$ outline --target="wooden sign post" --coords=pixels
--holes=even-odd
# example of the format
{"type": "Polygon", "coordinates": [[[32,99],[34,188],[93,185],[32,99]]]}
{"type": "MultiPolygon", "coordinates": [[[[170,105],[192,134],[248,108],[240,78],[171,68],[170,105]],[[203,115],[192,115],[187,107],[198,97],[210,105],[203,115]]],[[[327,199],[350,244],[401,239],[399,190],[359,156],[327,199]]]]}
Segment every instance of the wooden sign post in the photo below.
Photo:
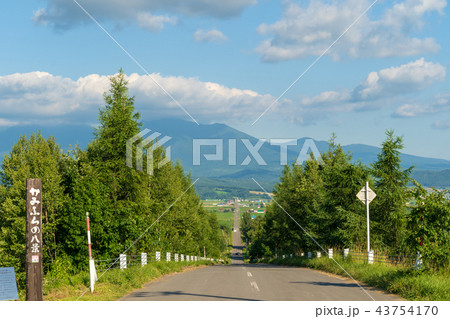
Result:
{"type": "Polygon", "coordinates": [[[26,227],[26,300],[33,301],[43,301],[43,288],[42,284],[43,280],[42,251],[42,190],[41,179],[27,179],[26,214],[27,212],[26,227]]]}

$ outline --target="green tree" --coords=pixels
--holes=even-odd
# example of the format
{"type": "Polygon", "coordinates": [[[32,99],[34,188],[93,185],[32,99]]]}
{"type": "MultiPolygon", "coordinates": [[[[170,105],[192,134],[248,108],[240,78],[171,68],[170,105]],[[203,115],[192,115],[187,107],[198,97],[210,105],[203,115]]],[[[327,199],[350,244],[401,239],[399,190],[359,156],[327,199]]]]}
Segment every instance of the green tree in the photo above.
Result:
{"type": "Polygon", "coordinates": [[[439,191],[434,189],[428,192],[415,181],[415,187],[412,192],[416,204],[408,218],[408,229],[410,229],[409,243],[413,252],[419,251],[423,257],[424,265],[428,269],[439,268],[447,268],[450,263],[450,190],[445,190],[439,191]]]}
{"type": "Polygon", "coordinates": [[[43,258],[45,271],[49,269],[61,250],[61,238],[58,238],[57,233],[64,204],[67,200],[62,183],[62,175],[60,163],[63,157],[62,151],[52,136],[45,140],[39,131],[29,137],[22,136],[13,147],[9,154],[4,156],[0,177],[1,181],[0,190],[0,227],[1,231],[0,250],[2,257],[0,261],[1,266],[14,266],[20,279],[24,279],[25,260],[26,200],[26,178],[40,178],[42,182],[42,218],[43,258]]]}
{"type": "Polygon", "coordinates": [[[378,155],[377,160],[372,166],[372,174],[375,180],[375,191],[377,198],[371,203],[372,207],[371,219],[374,229],[373,233],[375,240],[379,241],[383,249],[387,249],[392,252],[401,252],[406,248],[405,244],[406,234],[406,220],[408,212],[406,206],[408,199],[408,186],[413,167],[402,170],[400,152],[403,148],[403,137],[395,136],[393,129],[386,132],[386,140],[383,142],[381,151],[378,155]]]}

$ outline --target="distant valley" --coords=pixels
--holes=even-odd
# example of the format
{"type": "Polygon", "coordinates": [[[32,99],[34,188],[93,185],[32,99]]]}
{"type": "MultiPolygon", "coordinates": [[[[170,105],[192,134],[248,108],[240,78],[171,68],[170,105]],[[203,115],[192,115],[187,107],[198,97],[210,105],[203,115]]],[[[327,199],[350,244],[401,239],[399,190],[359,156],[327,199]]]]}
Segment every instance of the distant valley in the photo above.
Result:
{"type": "MultiPolygon", "coordinates": [[[[269,141],[258,144],[258,139],[224,124],[204,124],[198,125],[192,122],[175,119],[164,119],[166,120],[146,121],[144,127],[161,134],[160,138],[167,136],[172,137],[164,146],[171,146],[171,159],[180,161],[186,171],[191,173],[193,178],[201,178],[195,185],[202,197],[213,197],[215,189],[223,189],[228,187],[229,196],[237,196],[252,190],[262,190],[253,180],[254,179],[269,192],[273,191],[273,186],[278,180],[283,168],[280,163],[282,151],[280,145],[271,145],[269,141]],[[200,156],[195,160],[193,150],[193,139],[213,139],[222,141],[223,153],[217,155],[218,159],[206,160],[205,155],[216,153],[216,147],[200,141],[200,156]],[[248,149],[253,146],[255,154],[260,156],[259,164],[248,149]]],[[[415,166],[413,178],[426,187],[445,188],[450,186],[450,161],[442,159],[431,158],[402,154],[402,163],[405,168],[415,166]]],[[[93,135],[93,128],[86,126],[42,127],[41,132],[46,137],[50,135],[54,136],[63,149],[67,149],[71,146],[78,145],[83,148],[87,146],[93,135]]],[[[375,161],[381,148],[360,144],[343,145],[344,151],[351,153],[354,161],[359,161],[368,166],[375,161]]],[[[29,135],[38,129],[28,127],[13,127],[7,128],[0,132],[0,150],[3,154],[8,153],[21,135],[29,135]]],[[[307,137],[297,139],[297,145],[289,145],[285,151],[288,163],[293,163],[298,157],[307,137]]],[[[328,141],[313,141],[321,153],[328,150],[328,141]]]]}

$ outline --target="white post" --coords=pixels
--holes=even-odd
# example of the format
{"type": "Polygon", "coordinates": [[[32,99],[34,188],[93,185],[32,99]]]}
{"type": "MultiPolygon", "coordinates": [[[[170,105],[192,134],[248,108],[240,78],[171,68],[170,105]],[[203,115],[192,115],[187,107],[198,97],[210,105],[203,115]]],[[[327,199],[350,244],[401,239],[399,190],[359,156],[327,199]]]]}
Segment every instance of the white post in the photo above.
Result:
{"type": "Polygon", "coordinates": [[[147,253],[141,253],[141,265],[143,268],[146,264],[147,266],[147,253]]]}
{"type": "Polygon", "coordinates": [[[349,253],[349,248],[345,248],[344,251],[343,255],[344,253],[344,259],[348,257],[349,253]]]}
{"type": "Polygon", "coordinates": [[[319,251],[317,251],[317,258],[320,258],[321,256],[321,252],[319,251]]]}
{"type": "Polygon", "coordinates": [[[160,261],[160,253],[161,252],[157,251],[155,253],[155,259],[156,261],[160,261]]]}
{"type": "Polygon", "coordinates": [[[365,192],[366,214],[367,212],[367,251],[370,252],[370,236],[369,217],[369,185],[368,181],[366,181],[365,192]]]}
{"type": "Polygon", "coordinates": [[[89,213],[87,212],[86,211],[87,229],[88,242],[89,254],[89,262],[90,282],[90,288],[91,294],[94,290],[94,286],[97,279],[97,275],[95,267],[95,263],[93,258],[92,255],[91,245],[90,226],[89,213]]]}
{"type": "Polygon", "coordinates": [[[414,269],[417,270],[421,270],[422,268],[422,257],[419,251],[418,250],[417,255],[415,262],[414,269]]]}
{"type": "Polygon", "coordinates": [[[120,254],[119,258],[120,260],[120,269],[122,270],[127,268],[127,255],[125,254],[120,254]]]}
{"type": "Polygon", "coordinates": [[[184,260],[184,254],[181,254],[180,258],[183,263],[184,260]]]}
{"type": "Polygon", "coordinates": [[[187,255],[186,256],[186,261],[189,261],[191,259],[189,257],[191,256],[187,255]]]}
{"type": "Polygon", "coordinates": [[[171,261],[171,254],[172,253],[168,252],[166,254],[166,261],[171,261]]]}
{"type": "Polygon", "coordinates": [[[332,249],[328,249],[328,256],[331,260],[333,257],[333,249],[331,248],[332,249]]]}
{"type": "Polygon", "coordinates": [[[374,251],[372,250],[371,249],[368,253],[368,264],[373,264],[374,260],[374,251]]]}
{"type": "Polygon", "coordinates": [[[174,258],[175,262],[178,262],[178,253],[175,253],[174,258]]]}

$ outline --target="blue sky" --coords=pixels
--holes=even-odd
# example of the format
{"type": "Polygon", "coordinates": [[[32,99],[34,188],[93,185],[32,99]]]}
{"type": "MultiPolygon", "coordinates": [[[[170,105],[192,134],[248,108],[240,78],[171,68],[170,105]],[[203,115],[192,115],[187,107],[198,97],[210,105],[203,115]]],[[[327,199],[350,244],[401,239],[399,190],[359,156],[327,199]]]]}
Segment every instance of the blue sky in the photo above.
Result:
{"type": "Polygon", "coordinates": [[[0,89],[0,130],[15,126],[84,124],[90,126],[96,123],[98,107],[102,105],[102,94],[108,87],[108,78],[122,67],[129,77],[130,93],[136,96],[136,107],[145,120],[173,117],[189,120],[193,118],[200,123],[224,123],[260,138],[294,138],[306,136],[326,141],[335,131],[341,144],[361,143],[378,146],[383,141],[385,129],[394,129],[398,135],[404,135],[405,152],[416,155],[450,159],[450,83],[447,70],[450,65],[449,11],[446,0],[399,0],[281,1],[259,0],[210,1],[202,0],[42,0],[38,1],[22,0],[5,3],[1,12],[0,89]],[[86,11],[100,24],[104,31],[90,18],[86,11]]]}

